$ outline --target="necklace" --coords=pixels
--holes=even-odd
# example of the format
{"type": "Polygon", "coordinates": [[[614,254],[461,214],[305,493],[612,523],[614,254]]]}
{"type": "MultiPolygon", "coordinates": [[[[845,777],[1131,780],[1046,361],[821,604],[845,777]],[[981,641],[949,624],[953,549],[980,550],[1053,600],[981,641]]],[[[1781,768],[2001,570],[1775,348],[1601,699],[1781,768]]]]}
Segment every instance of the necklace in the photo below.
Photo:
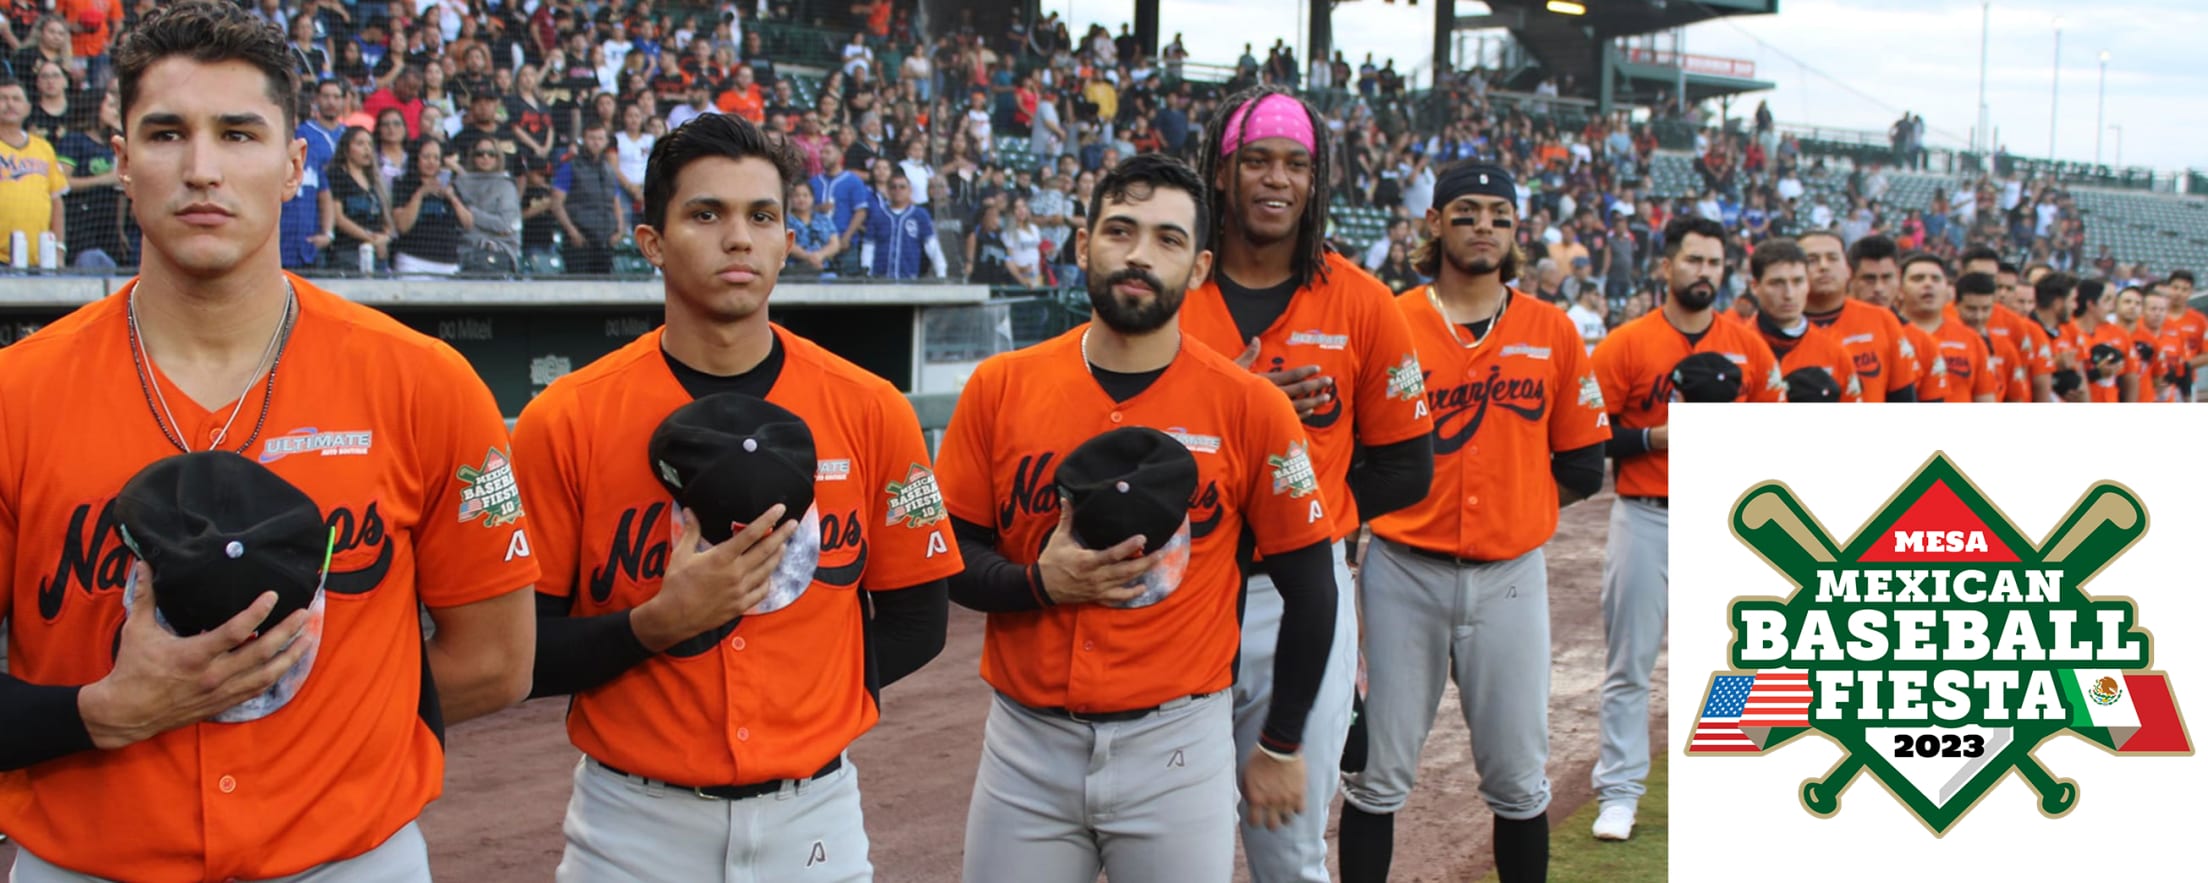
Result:
{"type": "MultiPolygon", "coordinates": [[[[286,280],[287,294],[284,312],[257,366],[254,379],[250,379],[240,393],[231,415],[213,437],[208,450],[215,450],[225,441],[260,373],[259,366],[266,365],[265,387],[260,412],[251,433],[233,452],[242,455],[260,435],[269,412],[277,370],[295,320],[296,292],[286,280]]],[[[129,341],[136,376],[148,408],[165,438],[182,453],[191,453],[191,449],[183,437],[183,430],[168,406],[144,354],[136,307],[137,288],[134,284],[127,305],[129,341]]]]}
{"type": "Polygon", "coordinates": [[[1511,300],[1510,293],[1507,288],[1496,312],[1488,321],[1487,330],[1467,342],[1460,332],[1457,323],[1453,322],[1443,306],[1433,285],[1428,285],[1426,289],[1428,300],[1442,319],[1445,327],[1460,346],[1466,349],[1475,349],[1492,336],[1511,300]]]}

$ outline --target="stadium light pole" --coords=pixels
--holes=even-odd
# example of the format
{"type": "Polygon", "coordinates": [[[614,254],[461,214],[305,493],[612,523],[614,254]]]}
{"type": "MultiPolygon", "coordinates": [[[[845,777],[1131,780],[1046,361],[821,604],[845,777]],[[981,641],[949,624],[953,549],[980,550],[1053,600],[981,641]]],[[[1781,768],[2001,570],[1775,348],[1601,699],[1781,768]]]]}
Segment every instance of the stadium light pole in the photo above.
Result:
{"type": "Polygon", "coordinates": [[[2060,59],[2060,40],[2062,28],[2064,23],[2062,18],[2058,17],[2053,21],[2054,35],[2054,57],[2050,105],[2050,139],[2048,157],[2051,163],[2056,159],[2057,136],[2059,128],[2058,124],[2060,59]]]}
{"type": "Polygon", "coordinates": [[[2096,142],[2095,163],[2100,164],[2102,157],[2102,141],[2105,130],[2105,93],[2106,73],[2111,54],[2104,50],[2099,53],[2099,82],[2096,115],[2096,142]]]}
{"type": "Polygon", "coordinates": [[[1984,0],[1982,8],[1981,61],[1978,102],[1978,123],[1974,132],[1973,149],[1982,153],[1986,152],[1990,146],[1990,128],[1989,109],[1986,96],[1988,64],[1988,51],[1990,43],[1990,10],[1991,0],[1984,0]]]}
{"type": "Polygon", "coordinates": [[[2107,127],[2115,132],[2115,153],[2114,157],[2115,165],[2120,168],[2122,166],[2121,159],[2121,154],[2123,142],[2123,126],[2120,124],[2111,124],[2107,127]]]}

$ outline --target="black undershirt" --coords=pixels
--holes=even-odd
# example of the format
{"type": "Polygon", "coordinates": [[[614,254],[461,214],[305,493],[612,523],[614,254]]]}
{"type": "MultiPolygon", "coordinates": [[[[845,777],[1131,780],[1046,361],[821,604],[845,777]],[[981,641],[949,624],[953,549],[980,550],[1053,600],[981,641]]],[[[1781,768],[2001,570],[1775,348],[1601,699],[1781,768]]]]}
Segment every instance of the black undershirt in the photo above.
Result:
{"type": "MultiPolygon", "coordinates": [[[[568,695],[602,685],[655,655],[636,638],[628,610],[588,617],[570,616],[571,598],[538,596],[538,646],[531,697],[568,695]]],[[[912,673],[941,652],[947,625],[947,581],[939,580],[899,589],[861,592],[862,619],[867,655],[868,689],[877,695],[879,688],[912,673]]],[[[662,350],[667,365],[683,388],[694,397],[731,392],[766,398],[787,361],[778,336],[774,337],[767,357],[749,371],[727,376],[709,374],[686,365],[662,350]]]]}
{"type": "Polygon", "coordinates": [[[1149,371],[1126,373],[1107,370],[1091,363],[1088,367],[1100,386],[1115,402],[1123,403],[1140,394],[1156,381],[1166,369],[1162,368],[1149,371]]]}
{"type": "Polygon", "coordinates": [[[1214,273],[1227,308],[1243,341],[1257,337],[1266,329],[1272,326],[1286,310],[1296,291],[1293,277],[1276,285],[1258,289],[1246,288],[1215,269],[1214,273]]]}

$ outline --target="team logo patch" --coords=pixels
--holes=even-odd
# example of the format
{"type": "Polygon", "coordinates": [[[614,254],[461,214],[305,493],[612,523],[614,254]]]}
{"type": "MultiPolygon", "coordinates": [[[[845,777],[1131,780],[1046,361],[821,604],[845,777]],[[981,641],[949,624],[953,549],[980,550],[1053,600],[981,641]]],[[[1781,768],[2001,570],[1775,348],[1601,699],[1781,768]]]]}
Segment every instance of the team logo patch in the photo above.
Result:
{"type": "Polygon", "coordinates": [[[462,465],[456,472],[456,477],[462,484],[459,520],[463,523],[482,519],[485,527],[494,527],[518,521],[523,515],[520,494],[507,456],[496,447],[489,449],[483,464],[479,467],[462,465]]]}
{"type": "Polygon", "coordinates": [[[1166,434],[1180,442],[1186,448],[1193,453],[1217,453],[1223,443],[1219,436],[1192,433],[1182,427],[1173,427],[1163,430],[1166,434]]]}
{"type": "Polygon", "coordinates": [[[1399,399],[1407,401],[1420,401],[1424,396],[1423,371],[1415,355],[1407,352],[1398,364],[1387,369],[1387,379],[1386,396],[1391,399],[1399,399]]]}
{"type": "Polygon", "coordinates": [[[1749,490],[1732,508],[1731,531],[1792,585],[1790,596],[1737,598],[1730,606],[1732,670],[1712,675],[1687,754],[1763,753],[1812,732],[1837,744],[1846,755],[1831,771],[1800,786],[1800,802],[1814,816],[1832,817],[1851,782],[1866,770],[1939,838],[2012,771],[2038,795],[2038,808],[2049,818],[2064,816],[2077,805],[2078,785],[2055,776],[2032,753],[2042,742],[2067,732],[2120,756],[2193,753],[2166,673],[2152,671],[2151,635],[2136,622],[2136,604],[2128,598],[2085,594],[2082,587],[2147,533],[2148,517],[2136,494],[2107,480],[2090,487],[2040,544],[2030,539],[1942,454],[1935,454],[1850,540],[1838,545],[1782,482],[1766,482],[1749,490]]]}
{"type": "Polygon", "coordinates": [[[890,482],[885,489],[888,499],[886,525],[893,526],[902,520],[907,528],[920,528],[943,521],[946,517],[946,510],[936,481],[931,471],[922,465],[912,464],[905,479],[900,482],[890,482]]]}
{"type": "Polygon", "coordinates": [[[1526,344],[1512,344],[1504,347],[1499,354],[1505,356],[1519,355],[1542,360],[1546,360],[1551,357],[1552,351],[1550,347],[1538,347],[1526,344]]]}
{"type": "Polygon", "coordinates": [[[261,464],[272,463],[291,455],[313,453],[323,456],[364,455],[369,452],[373,442],[373,432],[368,430],[322,432],[313,427],[301,427],[283,435],[268,438],[258,459],[261,464]]]}
{"type": "Polygon", "coordinates": [[[1327,350],[1341,350],[1346,348],[1348,343],[1348,335],[1330,334],[1315,329],[1311,330],[1295,332],[1290,335],[1287,342],[1291,346],[1315,346],[1327,350]]]}
{"type": "Polygon", "coordinates": [[[1592,375],[1580,378],[1577,402],[1580,406],[1597,410],[1605,410],[1605,404],[1598,381],[1592,375]]]}
{"type": "Polygon", "coordinates": [[[846,459],[819,460],[816,469],[816,482],[842,481],[848,480],[851,468],[851,461],[846,459]]]}
{"type": "Polygon", "coordinates": [[[1292,442],[1285,455],[1268,455],[1267,460],[1273,477],[1272,492],[1277,495],[1285,493],[1292,498],[1300,498],[1316,492],[1318,488],[1315,474],[1303,442],[1292,442]]]}

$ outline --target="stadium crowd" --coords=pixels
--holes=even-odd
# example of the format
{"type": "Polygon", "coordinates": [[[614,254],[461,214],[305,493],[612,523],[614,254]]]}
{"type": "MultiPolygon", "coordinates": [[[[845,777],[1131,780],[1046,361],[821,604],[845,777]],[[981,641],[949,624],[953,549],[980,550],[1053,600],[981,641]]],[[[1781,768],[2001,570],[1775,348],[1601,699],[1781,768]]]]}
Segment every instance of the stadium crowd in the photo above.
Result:
{"type": "MultiPolygon", "coordinates": [[[[283,218],[284,264],[296,270],[410,275],[647,273],[626,232],[641,203],[644,168],[656,138],[700,113],[733,113],[765,125],[802,151],[811,182],[789,207],[797,239],[786,274],[799,278],[958,279],[1005,288],[1068,289],[1080,283],[1068,247],[1101,169],[1140,151],[1192,154],[1221,97],[1258,82],[1301,89],[1327,116],[1330,203],[1386,218],[1380,236],[1351,238],[1335,217],[1332,242],[1397,291],[1428,281],[1414,261],[1439,167],[1467,158],[1497,162],[1520,180],[1523,289],[1596,318],[1589,337],[1652,308],[1666,222],[1682,215],[1714,219],[1727,230],[1727,270],[1717,303],[1749,316],[1752,254],[1765,241],[1832,229],[1844,246],[1955,259],[1983,247],[2032,278],[2057,270],[2122,292],[2164,281],[2144,265],[2085,251],[2085,219],[2058,181],[1986,176],[1913,209],[1890,202],[1897,172],[1923,165],[1921,116],[1895,124],[1893,167],[1811,158],[1763,105],[1735,127],[1662,101],[1655,117],[1694,127],[1693,174],[1685,195],[1656,195],[1657,139],[1648,112],[1563,115],[1549,105],[1583,90],[1546,79],[1529,95],[1504,94],[1486,69],[1444,75],[1440,102],[1412,93],[1392,60],[1351,65],[1341,52],[1305,66],[1279,41],[1261,62],[1248,44],[1223,83],[1195,82],[1180,34],[1151,58],[1125,26],[1074,28],[1054,14],[992,34],[950,22],[921,32],[910,1],[692,3],[457,0],[240,0],[290,37],[311,92],[300,97],[309,171],[283,218]],[[795,50],[819,67],[777,57],[770,45],[795,50]],[[785,23],[802,29],[792,40],[765,36],[785,23]]],[[[136,265],[136,241],[107,140],[121,126],[106,51],[154,0],[5,0],[0,95],[0,158],[50,169],[0,184],[0,248],[13,232],[54,234],[59,264],[92,270],[136,265]]]]}

